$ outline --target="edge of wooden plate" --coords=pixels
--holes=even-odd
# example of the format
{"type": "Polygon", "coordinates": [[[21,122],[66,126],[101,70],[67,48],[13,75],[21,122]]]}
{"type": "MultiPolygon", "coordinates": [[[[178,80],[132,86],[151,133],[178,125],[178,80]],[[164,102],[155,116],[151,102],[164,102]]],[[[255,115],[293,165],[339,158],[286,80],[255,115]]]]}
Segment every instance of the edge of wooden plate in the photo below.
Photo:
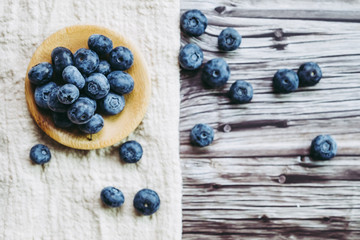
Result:
{"type": "Polygon", "coordinates": [[[71,148],[87,150],[107,147],[119,142],[133,132],[141,122],[144,117],[150,101],[151,91],[151,81],[149,75],[147,66],[143,56],[137,48],[128,40],[121,35],[113,31],[106,28],[94,25],[74,25],[60,30],[51,35],[37,48],[32,57],[28,66],[25,78],[25,92],[28,108],[33,118],[41,129],[49,136],[56,141],[71,148]],[[83,134],[77,130],[71,131],[55,127],[50,114],[46,111],[39,108],[36,104],[34,98],[34,93],[35,87],[30,84],[28,77],[28,71],[35,65],[41,62],[51,62],[51,51],[56,47],[61,46],[69,48],[73,53],[78,49],[82,47],[87,48],[87,39],[92,34],[102,34],[110,38],[113,42],[113,47],[124,46],[130,49],[134,56],[134,61],[133,65],[127,72],[133,77],[135,84],[134,90],[130,94],[124,95],[126,102],[124,110],[116,116],[104,116],[105,126],[98,134],[93,134],[91,141],[88,134],[83,134]]]}

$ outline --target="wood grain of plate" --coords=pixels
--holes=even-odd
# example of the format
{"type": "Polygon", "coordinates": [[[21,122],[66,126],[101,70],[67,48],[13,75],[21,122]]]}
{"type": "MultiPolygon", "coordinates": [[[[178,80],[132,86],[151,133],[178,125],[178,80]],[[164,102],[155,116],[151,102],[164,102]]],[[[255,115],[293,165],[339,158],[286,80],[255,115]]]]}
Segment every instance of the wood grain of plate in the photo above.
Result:
{"type": "Polygon", "coordinates": [[[37,49],[33,55],[27,69],[25,80],[25,92],[28,108],[32,116],[40,128],[50,137],[60,143],[71,148],[88,150],[102,148],[110,146],[120,141],[129,135],[141,122],[145,114],[149,103],[151,92],[151,83],[146,64],[144,58],[136,47],[131,42],[121,35],[111,30],[102,27],[90,25],[76,25],[62,29],[48,37],[37,49]],[[130,49],[134,56],[134,61],[133,65],[127,72],[133,77],[135,84],[134,90],[130,94],[124,95],[126,102],[124,110],[116,116],[104,116],[104,128],[98,133],[91,136],[82,133],[75,128],[68,130],[55,127],[51,117],[51,112],[40,109],[36,104],[34,98],[34,93],[35,87],[30,84],[27,74],[31,67],[41,62],[51,62],[51,52],[55,47],[62,46],[70,49],[73,53],[80,48],[88,48],[87,43],[88,37],[93,34],[102,34],[110,38],[113,42],[113,47],[124,46],[130,49]]]}

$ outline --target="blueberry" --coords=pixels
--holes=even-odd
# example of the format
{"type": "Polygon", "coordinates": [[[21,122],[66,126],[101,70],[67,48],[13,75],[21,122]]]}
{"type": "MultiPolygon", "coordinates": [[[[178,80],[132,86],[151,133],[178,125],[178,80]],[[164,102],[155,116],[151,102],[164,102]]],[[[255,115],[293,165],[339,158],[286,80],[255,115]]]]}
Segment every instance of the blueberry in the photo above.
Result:
{"type": "Polygon", "coordinates": [[[315,85],[320,81],[322,77],[322,73],[321,69],[316,62],[308,62],[303,64],[302,64],[298,70],[297,74],[299,79],[299,82],[301,86],[311,86],[315,85]]]}
{"type": "Polygon", "coordinates": [[[28,77],[30,82],[35,85],[43,85],[51,80],[53,73],[53,68],[51,64],[47,62],[42,62],[32,67],[28,73],[28,77]]]}
{"type": "Polygon", "coordinates": [[[134,163],[138,162],[141,158],[143,154],[143,150],[141,145],[138,142],[134,141],[127,141],[121,145],[119,149],[120,157],[122,160],[128,163],[134,163]]]}
{"type": "Polygon", "coordinates": [[[87,123],[91,119],[95,112],[96,108],[92,100],[89,99],[84,97],[81,97],[70,106],[67,112],[67,115],[70,121],[76,124],[83,124],[87,123]]]}
{"type": "Polygon", "coordinates": [[[80,94],[80,98],[79,96],[78,100],[87,101],[89,101],[92,105],[92,106],[96,111],[97,107],[97,103],[96,100],[90,98],[83,94],[80,94]]]}
{"type": "Polygon", "coordinates": [[[110,52],[112,50],[113,46],[112,40],[107,37],[103,35],[98,34],[94,34],[90,36],[88,40],[88,47],[92,50],[96,52],[99,56],[104,56],[110,52]]]}
{"type": "Polygon", "coordinates": [[[227,82],[230,76],[230,70],[228,65],[224,59],[220,58],[216,58],[207,62],[204,66],[202,72],[201,78],[203,82],[204,82],[211,87],[214,88],[222,86],[227,82]]]}
{"type": "Polygon", "coordinates": [[[229,92],[229,96],[233,103],[247,103],[251,101],[253,96],[253,88],[251,84],[245,81],[240,80],[236,80],[231,86],[229,92]]]}
{"type": "Polygon", "coordinates": [[[46,84],[41,86],[36,87],[34,95],[36,105],[41,108],[45,109],[49,109],[48,104],[48,99],[50,94],[53,89],[57,87],[56,83],[52,82],[50,82],[46,84]]]}
{"type": "Polygon", "coordinates": [[[73,124],[69,119],[68,120],[67,113],[64,113],[52,112],[52,118],[56,127],[63,128],[68,128],[74,125],[73,124]]]}
{"type": "Polygon", "coordinates": [[[184,69],[189,70],[194,70],[200,68],[201,65],[203,61],[203,53],[199,46],[191,43],[186,45],[180,50],[179,59],[180,66],[184,69]]]}
{"type": "Polygon", "coordinates": [[[192,129],[190,135],[190,139],[192,144],[196,146],[203,147],[207,146],[211,144],[214,138],[214,133],[213,128],[206,124],[196,124],[192,129]]]}
{"type": "Polygon", "coordinates": [[[88,75],[94,72],[97,68],[99,64],[99,58],[97,54],[93,51],[88,49],[82,48],[80,48],[80,49],[76,51],[74,55],[74,59],[75,65],[81,73],[88,75]]]}
{"type": "Polygon", "coordinates": [[[318,136],[312,140],[310,152],[311,157],[315,160],[329,160],[335,156],[337,152],[337,145],[334,139],[329,135],[320,135],[318,136]]]}
{"type": "Polygon", "coordinates": [[[66,112],[68,108],[68,105],[66,105],[60,102],[58,98],[58,94],[60,87],[56,87],[54,88],[53,88],[49,95],[47,104],[48,104],[49,109],[55,112],[66,112]]]}
{"type": "Polygon", "coordinates": [[[157,193],[154,191],[150,189],[141,189],[135,196],[133,202],[134,208],[144,215],[150,215],[154,213],[159,209],[160,205],[160,199],[157,193]]]}
{"type": "Polygon", "coordinates": [[[67,66],[63,71],[62,73],[62,77],[65,82],[72,84],[74,84],[77,88],[82,89],[85,85],[85,79],[78,69],[74,66],[67,66]]]}
{"type": "Polygon", "coordinates": [[[61,86],[58,91],[58,99],[61,103],[66,104],[71,104],[75,102],[78,98],[80,94],[79,90],[75,85],[71,84],[66,84],[62,86],[61,86]]]}
{"type": "Polygon", "coordinates": [[[99,64],[97,70],[96,68],[95,72],[100,73],[106,76],[111,72],[111,68],[109,63],[105,60],[101,60],[99,64]]]}
{"type": "Polygon", "coordinates": [[[187,11],[186,12],[182,14],[180,21],[182,31],[191,36],[199,36],[203,34],[204,33],[208,23],[208,21],[205,15],[200,11],[196,9],[191,10],[187,11]]]}
{"type": "Polygon", "coordinates": [[[48,147],[42,144],[37,144],[32,147],[30,151],[30,159],[31,159],[33,163],[40,164],[44,164],[50,161],[51,157],[51,153],[48,147]]]}
{"type": "Polygon", "coordinates": [[[133,55],[131,51],[129,49],[125,47],[120,46],[115,48],[110,52],[110,64],[112,69],[115,70],[119,70],[123,71],[128,69],[132,66],[133,62],[133,55]]]}
{"type": "Polygon", "coordinates": [[[299,82],[298,76],[297,75],[293,70],[285,69],[281,69],[276,72],[276,73],[273,78],[273,87],[276,92],[283,93],[289,93],[294,91],[298,88],[299,82]]]}
{"type": "Polygon", "coordinates": [[[233,28],[230,28],[230,27],[223,30],[222,31],[218,37],[218,43],[219,49],[223,50],[224,51],[231,51],[235,50],[240,46],[242,39],[241,35],[233,28]]]}
{"type": "Polygon", "coordinates": [[[129,93],[133,90],[134,86],[134,82],[133,78],[129,74],[122,71],[112,71],[107,77],[107,78],[109,81],[111,90],[121,95],[129,93]]]}
{"type": "Polygon", "coordinates": [[[74,58],[72,53],[69,49],[62,47],[57,47],[52,51],[51,56],[53,66],[54,70],[57,74],[61,75],[64,68],[70,65],[74,65],[74,58]]]}
{"type": "Polygon", "coordinates": [[[115,115],[121,112],[125,106],[125,100],[123,96],[110,92],[107,96],[100,100],[99,101],[99,108],[106,114],[111,115],[115,115]]]}
{"type": "Polygon", "coordinates": [[[82,132],[90,134],[94,134],[97,133],[103,128],[104,124],[104,120],[102,116],[96,113],[92,117],[87,123],[79,125],[79,128],[82,132]]]}
{"type": "Polygon", "coordinates": [[[100,99],[104,97],[109,93],[110,89],[110,85],[108,80],[103,74],[99,73],[94,73],[87,77],[84,89],[85,94],[94,99],[100,99]]]}
{"type": "Polygon", "coordinates": [[[124,204],[125,199],[123,193],[118,189],[114,187],[108,186],[110,187],[105,187],[101,192],[100,196],[102,201],[106,206],[116,208],[114,207],[119,207],[124,204]]]}

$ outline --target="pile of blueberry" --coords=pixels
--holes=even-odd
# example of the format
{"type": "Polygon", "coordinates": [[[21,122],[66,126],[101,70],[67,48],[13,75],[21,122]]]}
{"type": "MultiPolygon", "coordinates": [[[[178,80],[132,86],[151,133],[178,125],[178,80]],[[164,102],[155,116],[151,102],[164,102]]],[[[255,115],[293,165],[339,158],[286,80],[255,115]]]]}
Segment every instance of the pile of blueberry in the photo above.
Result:
{"type": "MultiPolygon", "coordinates": [[[[312,62],[308,62],[301,65],[297,72],[289,69],[281,69],[276,72],[272,80],[274,91],[278,93],[289,93],[294,91],[300,86],[314,86],[322,79],[322,72],[318,64],[312,62]]],[[[230,69],[226,61],[222,58],[215,58],[205,63],[202,68],[201,79],[204,84],[211,88],[218,88],[224,86],[230,78],[230,69]]],[[[193,9],[185,12],[181,17],[180,21],[182,32],[189,36],[197,37],[203,34],[207,26],[208,21],[205,15],[197,9],[193,9]]],[[[330,135],[319,135],[312,141],[310,154],[314,159],[325,160],[331,159],[336,155],[337,147],[335,140],[330,135]]],[[[202,66],[204,55],[200,47],[194,43],[190,43],[181,48],[179,55],[179,61],[180,65],[183,69],[191,71],[199,69],[202,66]]],[[[236,80],[231,86],[228,92],[228,96],[231,102],[239,104],[249,103],[253,97],[253,88],[250,83],[242,80],[236,80]]],[[[214,137],[214,131],[212,127],[206,124],[195,124],[190,133],[190,140],[193,145],[203,147],[210,145],[213,141],[214,137]]],[[[233,28],[227,28],[222,30],[218,37],[218,48],[222,51],[231,51],[235,50],[240,46],[242,39],[241,35],[233,28]]]]}
{"type": "MultiPolygon", "coordinates": [[[[32,67],[28,74],[29,81],[36,86],[34,95],[37,106],[46,110],[51,110],[54,123],[57,127],[67,128],[76,125],[83,133],[94,134],[100,131],[104,125],[104,120],[100,113],[107,115],[116,115],[124,109],[125,101],[123,95],[131,92],[134,87],[134,81],[130,75],[124,71],[130,68],[133,63],[133,53],[127,48],[121,46],[114,48],[111,39],[103,35],[95,34],[89,37],[88,44],[89,49],[81,48],[73,54],[69,49],[62,47],[55,48],[51,54],[52,64],[44,62],[32,67]]],[[[138,211],[144,215],[151,215],[159,209],[160,199],[155,191],[146,188],[139,191],[134,197],[133,204],[138,211]]],[[[136,163],[142,158],[143,150],[140,144],[135,141],[127,141],[120,146],[119,151],[120,158],[127,163],[136,163]]],[[[103,189],[100,196],[105,206],[112,207],[119,207],[123,205],[125,200],[123,193],[119,189],[110,186],[103,189]]],[[[37,144],[30,149],[30,158],[34,164],[44,164],[50,161],[51,153],[48,147],[42,144],[37,144]]]]}
{"type": "MultiPolygon", "coordinates": [[[[77,125],[80,130],[86,133],[93,134],[99,132],[105,124],[103,118],[99,113],[114,115],[120,113],[125,105],[124,94],[130,93],[134,87],[134,82],[131,76],[124,71],[130,68],[133,63],[133,55],[129,49],[121,46],[114,48],[111,40],[104,35],[94,34],[88,38],[88,49],[82,48],[76,51],[74,55],[69,49],[62,47],[55,48],[51,54],[52,64],[44,62],[32,67],[28,74],[30,82],[36,86],[35,93],[35,102],[40,108],[51,110],[54,122],[57,127],[66,128],[77,125]]],[[[276,72],[273,78],[273,89],[279,93],[289,93],[295,91],[299,86],[312,86],[318,83],[323,75],[319,66],[312,61],[301,65],[297,72],[287,69],[281,69],[276,72]]],[[[202,82],[211,88],[217,88],[226,84],[230,77],[230,69],[226,61],[222,58],[214,58],[203,65],[201,77],[202,82]]],[[[189,10],[182,15],[180,21],[183,32],[190,36],[199,36],[204,33],[207,26],[207,18],[200,10],[189,10]]],[[[160,198],[155,191],[146,188],[141,190],[134,196],[133,203],[134,208],[144,215],[150,215],[156,212],[160,206],[160,198]]],[[[319,135],[311,143],[310,154],[314,159],[323,160],[328,160],[334,157],[337,151],[337,145],[334,139],[328,135],[319,135]]],[[[186,70],[198,70],[202,65],[204,56],[200,47],[193,43],[185,45],[180,51],[179,58],[180,66],[186,70]]],[[[237,80],[231,86],[228,92],[229,99],[234,103],[240,104],[249,103],[253,96],[253,88],[251,84],[245,81],[237,80]]],[[[214,138],[214,129],[206,124],[196,124],[192,129],[190,135],[191,143],[196,146],[203,147],[210,145],[214,138]]],[[[240,46],[242,39],[241,35],[233,28],[225,28],[218,37],[218,48],[223,51],[234,51],[240,46]]],[[[142,158],[143,150],[140,144],[135,141],[127,141],[120,146],[119,150],[120,158],[127,163],[136,163],[142,158]]],[[[107,207],[121,207],[126,199],[120,189],[110,186],[104,188],[99,195],[102,201],[107,207]]],[[[50,161],[51,153],[48,147],[38,143],[30,149],[30,159],[36,164],[44,164],[50,161]]]]}
{"type": "Polygon", "coordinates": [[[51,110],[54,123],[58,128],[69,128],[76,125],[80,131],[89,134],[94,134],[100,131],[104,125],[104,120],[102,115],[115,115],[121,112],[125,106],[125,100],[123,95],[131,92],[134,87],[134,80],[128,73],[123,72],[132,66],[133,62],[133,54],[128,48],[121,46],[113,48],[113,41],[104,35],[94,34],[88,38],[88,45],[89,49],[83,48],[78,49],[74,54],[68,49],[64,47],[56,47],[51,54],[52,64],[45,62],[40,63],[32,67],[28,73],[29,81],[36,86],[34,96],[36,105],[42,109],[51,110]]]}

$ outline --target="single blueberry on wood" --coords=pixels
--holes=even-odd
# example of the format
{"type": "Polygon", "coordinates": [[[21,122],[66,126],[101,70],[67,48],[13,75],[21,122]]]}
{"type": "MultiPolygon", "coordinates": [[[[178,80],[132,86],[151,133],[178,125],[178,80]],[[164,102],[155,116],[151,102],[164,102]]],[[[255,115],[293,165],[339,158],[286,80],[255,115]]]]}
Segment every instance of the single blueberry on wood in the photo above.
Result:
{"type": "Polygon", "coordinates": [[[55,112],[66,112],[68,108],[68,105],[66,105],[60,102],[58,98],[58,94],[60,87],[58,86],[53,89],[52,90],[49,95],[48,100],[48,105],[49,109],[55,112]]]}
{"type": "Polygon", "coordinates": [[[44,164],[50,161],[51,157],[51,153],[48,147],[42,144],[37,144],[33,146],[30,151],[30,159],[31,159],[33,163],[40,164],[44,164]]]}
{"type": "Polygon", "coordinates": [[[73,84],[80,90],[85,86],[85,79],[78,69],[74,66],[68,66],[63,70],[62,75],[62,77],[64,81],[68,83],[73,84]]]}
{"type": "Polygon", "coordinates": [[[185,45],[180,51],[179,56],[179,62],[181,67],[186,70],[194,70],[200,68],[202,64],[203,60],[203,52],[198,45],[190,43],[190,44],[185,45]]]}
{"type": "Polygon", "coordinates": [[[315,160],[329,160],[335,156],[337,152],[337,145],[334,139],[329,135],[320,135],[318,136],[312,140],[310,152],[311,157],[315,160]]]}
{"type": "Polygon", "coordinates": [[[206,124],[196,124],[192,129],[190,135],[190,139],[192,144],[196,146],[203,147],[210,145],[213,141],[214,137],[214,132],[213,128],[206,124]]]}
{"type": "Polygon", "coordinates": [[[53,68],[51,64],[47,62],[42,62],[32,67],[28,73],[29,82],[35,85],[43,85],[49,82],[51,79],[53,75],[53,68]]]}
{"type": "Polygon", "coordinates": [[[127,73],[122,71],[114,71],[107,75],[108,82],[109,80],[111,90],[121,95],[129,93],[133,90],[134,86],[134,81],[130,74],[127,73]]]}
{"type": "Polygon", "coordinates": [[[110,85],[108,80],[103,74],[99,73],[94,73],[87,77],[86,80],[84,90],[85,94],[91,98],[98,100],[99,99],[103,98],[109,93],[110,89],[110,85]]]}
{"type": "Polygon", "coordinates": [[[106,76],[112,71],[111,68],[110,63],[105,60],[101,60],[98,66],[98,67],[95,71],[95,72],[100,73],[106,76]]]}
{"type": "Polygon", "coordinates": [[[128,69],[132,66],[134,59],[132,52],[129,49],[125,47],[120,46],[115,48],[110,52],[109,57],[109,61],[112,69],[115,70],[119,70],[123,71],[128,69]]]}
{"type": "Polygon", "coordinates": [[[224,51],[231,51],[235,50],[240,46],[242,39],[241,35],[233,28],[227,28],[223,30],[222,31],[218,37],[218,43],[219,49],[223,50],[224,51]]]}
{"type": "Polygon", "coordinates": [[[201,78],[204,83],[213,88],[215,88],[223,86],[228,80],[230,76],[230,70],[228,65],[224,59],[220,58],[216,58],[207,62],[204,66],[202,72],[201,78]]]}
{"type": "Polygon", "coordinates": [[[119,113],[124,109],[125,105],[125,100],[123,96],[110,92],[108,95],[103,98],[99,100],[99,107],[102,111],[104,113],[108,115],[115,115],[119,113]]]}
{"type": "Polygon", "coordinates": [[[180,19],[180,23],[182,31],[191,36],[199,36],[203,34],[204,33],[208,23],[208,21],[206,17],[200,10],[194,9],[193,10],[185,11],[187,12],[183,13],[180,19]]]}
{"type": "Polygon", "coordinates": [[[159,196],[154,190],[148,189],[141,189],[135,196],[133,202],[134,208],[144,215],[151,215],[153,214],[159,209],[160,205],[160,200],[159,196]]]}
{"type": "Polygon", "coordinates": [[[66,84],[62,86],[61,86],[58,91],[58,95],[57,96],[59,101],[63,104],[71,104],[75,102],[78,98],[80,94],[79,90],[75,85],[71,84],[66,84]]]}
{"type": "Polygon", "coordinates": [[[231,86],[229,92],[229,96],[232,102],[237,103],[247,103],[251,101],[253,96],[253,88],[251,84],[245,81],[241,80],[236,80],[231,86]]]}
{"type": "Polygon", "coordinates": [[[51,56],[54,72],[61,76],[63,70],[68,66],[70,65],[74,65],[74,57],[71,51],[68,49],[64,47],[57,47],[52,51],[51,56]]]}
{"type": "Polygon", "coordinates": [[[294,91],[298,88],[299,84],[299,80],[297,75],[293,70],[287,69],[279,69],[275,74],[272,80],[273,82],[273,87],[276,92],[281,93],[289,93],[294,91]]]}
{"type": "Polygon", "coordinates": [[[88,47],[92,50],[96,52],[100,57],[103,57],[111,51],[113,47],[113,43],[112,40],[105,36],[100,34],[94,34],[90,36],[88,40],[88,47]]]}
{"type": "Polygon", "coordinates": [[[321,69],[317,63],[313,62],[307,62],[303,64],[302,64],[298,70],[297,74],[299,79],[299,82],[301,86],[313,86],[315,85],[320,81],[322,77],[322,73],[321,69]]]}
{"type": "Polygon", "coordinates": [[[94,134],[99,132],[104,126],[104,121],[103,117],[99,114],[95,113],[92,117],[87,123],[79,125],[78,127],[82,132],[90,134],[94,134]]]}
{"type": "Polygon", "coordinates": [[[84,94],[80,94],[80,98],[79,96],[78,100],[87,101],[89,101],[95,110],[97,109],[97,101],[93,99],[90,98],[84,94]]]}
{"type": "Polygon", "coordinates": [[[76,51],[74,55],[74,59],[75,65],[81,73],[88,75],[94,72],[97,68],[99,64],[99,60],[100,62],[98,55],[93,51],[88,49],[82,48],[80,48],[80,49],[76,51]]]}
{"type": "Polygon", "coordinates": [[[52,82],[50,82],[46,84],[41,86],[36,87],[34,94],[34,96],[35,102],[37,106],[43,109],[49,109],[48,104],[48,102],[49,96],[53,89],[57,87],[56,83],[52,82]]]}
{"type": "Polygon", "coordinates": [[[74,123],[75,124],[83,124],[87,123],[91,119],[94,114],[96,109],[96,105],[94,104],[92,100],[91,100],[87,98],[81,97],[71,105],[67,111],[67,115],[70,121],[74,123]]]}

